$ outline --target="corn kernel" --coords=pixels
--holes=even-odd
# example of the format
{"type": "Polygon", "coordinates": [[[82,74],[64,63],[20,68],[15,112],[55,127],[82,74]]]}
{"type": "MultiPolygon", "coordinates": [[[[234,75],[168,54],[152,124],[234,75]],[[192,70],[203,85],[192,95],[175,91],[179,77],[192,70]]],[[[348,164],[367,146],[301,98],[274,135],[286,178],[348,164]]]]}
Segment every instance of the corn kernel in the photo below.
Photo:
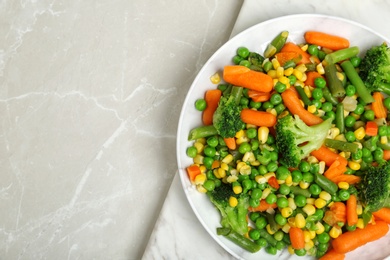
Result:
{"type": "Polygon", "coordinates": [[[281,215],[285,218],[287,218],[292,215],[293,211],[290,207],[284,207],[286,208],[282,208],[281,211],[281,215]]]}
{"type": "Polygon", "coordinates": [[[221,168],[226,171],[230,170],[229,169],[229,167],[227,163],[223,162],[222,162],[220,166],[220,168],[221,168]]]}
{"type": "Polygon", "coordinates": [[[272,69],[268,71],[267,74],[268,75],[272,78],[275,79],[277,79],[277,75],[276,70],[272,69]]]}
{"type": "Polygon", "coordinates": [[[224,163],[228,164],[232,162],[234,158],[232,154],[229,154],[223,158],[222,161],[224,163]]]}
{"type": "Polygon", "coordinates": [[[325,172],[325,165],[326,165],[324,161],[320,161],[319,164],[319,173],[322,174],[325,172]]]}
{"type": "Polygon", "coordinates": [[[353,170],[359,170],[360,168],[360,164],[356,162],[352,161],[348,161],[348,166],[353,170]]]}
{"type": "Polygon", "coordinates": [[[249,140],[249,138],[245,136],[241,136],[236,139],[236,143],[239,145],[243,143],[247,143],[249,140]]]}
{"type": "Polygon", "coordinates": [[[264,177],[265,177],[267,181],[272,177],[276,177],[276,174],[273,172],[269,172],[265,174],[264,173],[264,177]]]}
{"type": "Polygon", "coordinates": [[[330,237],[334,238],[334,239],[338,237],[341,233],[341,229],[336,227],[337,226],[333,226],[329,232],[330,237]]]}
{"type": "Polygon", "coordinates": [[[202,152],[204,148],[204,144],[203,144],[200,142],[196,142],[195,141],[194,146],[197,150],[197,152],[198,154],[202,152]]]}
{"type": "Polygon", "coordinates": [[[307,189],[309,187],[310,183],[304,181],[300,181],[299,184],[300,188],[305,189],[307,189]]]}
{"type": "Polygon", "coordinates": [[[236,168],[239,172],[242,167],[248,165],[244,162],[241,161],[237,163],[236,168]]]}
{"type": "MultiPolygon", "coordinates": [[[[305,84],[304,83],[302,80],[299,80],[297,79],[294,85],[295,86],[299,86],[304,87],[305,84]]],[[[294,71],[293,74],[294,76],[294,71]]],[[[301,78],[303,77],[302,75],[301,78]]]]}
{"type": "Polygon", "coordinates": [[[318,163],[318,159],[315,157],[311,155],[307,157],[307,161],[311,164],[318,163]]]}
{"type": "Polygon", "coordinates": [[[297,207],[293,198],[289,197],[291,198],[288,198],[288,207],[289,207],[293,210],[295,210],[297,207]]]}
{"type": "Polygon", "coordinates": [[[289,78],[286,77],[286,76],[282,76],[278,78],[278,81],[283,84],[287,86],[288,84],[289,86],[290,82],[289,78]]]}
{"type": "Polygon", "coordinates": [[[276,76],[278,79],[284,76],[284,68],[281,66],[279,66],[276,70],[276,76]]]}
{"type": "Polygon", "coordinates": [[[271,189],[269,188],[265,188],[263,191],[261,199],[265,199],[271,192],[271,189]]]}
{"type": "Polygon", "coordinates": [[[238,201],[236,197],[232,196],[230,196],[229,199],[229,205],[232,207],[236,207],[238,203],[238,201]]]}
{"type": "Polygon", "coordinates": [[[316,232],[313,230],[309,230],[311,240],[312,238],[313,240],[316,236],[316,232]]]}
{"type": "Polygon", "coordinates": [[[250,165],[246,165],[242,167],[241,167],[239,171],[241,175],[250,175],[251,173],[251,167],[250,165]]]}
{"type": "Polygon", "coordinates": [[[328,192],[324,191],[321,191],[319,195],[319,197],[326,201],[327,201],[331,200],[331,196],[328,192]]]}
{"type": "Polygon", "coordinates": [[[258,132],[258,139],[261,144],[267,143],[265,142],[267,141],[269,134],[269,128],[264,126],[260,126],[262,127],[259,127],[258,132]]]}
{"type": "Polygon", "coordinates": [[[271,228],[270,224],[267,224],[266,227],[267,232],[272,235],[276,233],[276,231],[273,231],[271,228]]]}
{"type": "Polygon", "coordinates": [[[364,222],[362,218],[359,218],[357,223],[356,226],[358,228],[362,229],[366,226],[364,226],[364,222]]]}
{"type": "Polygon", "coordinates": [[[365,137],[365,131],[364,127],[360,126],[362,127],[360,127],[354,131],[354,136],[355,134],[356,139],[361,140],[365,137]]]}
{"type": "Polygon", "coordinates": [[[333,139],[337,140],[342,141],[347,141],[344,134],[340,134],[338,135],[333,139]]]}
{"type": "Polygon", "coordinates": [[[388,142],[388,137],[386,136],[381,136],[380,141],[381,144],[387,144],[388,142]]]}
{"type": "Polygon", "coordinates": [[[325,231],[325,227],[323,225],[319,220],[315,225],[317,229],[316,228],[315,233],[319,235],[320,234],[321,234],[325,231]]]}
{"type": "Polygon", "coordinates": [[[242,161],[247,162],[251,162],[256,160],[253,152],[251,151],[247,152],[246,152],[243,157],[242,160],[242,161]]]}
{"type": "Polygon", "coordinates": [[[290,244],[288,247],[288,251],[291,255],[295,255],[295,250],[290,244]]]}
{"type": "Polygon", "coordinates": [[[199,166],[201,173],[206,173],[207,169],[204,165],[200,165],[202,166],[199,166]]]}
{"type": "Polygon", "coordinates": [[[339,80],[342,81],[344,80],[344,74],[340,73],[341,72],[336,72],[336,75],[339,80]]]}
{"type": "Polygon", "coordinates": [[[339,188],[344,190],[348,190],[349,186],[349,183],[345,182],[339,182],[338,185],[339,188]]]}
{"type": "Polygon", "coordinates": [[[296,227],[301,228],[305,227],[306,223],[305,217],[304,217],[302,213],[298,213],[295,217],[295,225],[296,227]]]}
{"type": "Polygon", "coordinates": [[[316,210],[314,206],[310,204],[307,204],[301,209],[309,216],[314,214],[316,210]]]}
{"type": "Polygon", "coordinates": [[[226,171],[223,169],[222,168],[218,168],[217,170],[218,172],[219,178],[224,178],[226,175],[226,171]]]}
{"type": "Polygon", "coordinates": [[[235,185],[237,186],[233,186],[233,191],[235,194],[239,194],[242,193],[242,187],[239,185],[235,185]]]}
{"type": "Polygon", "coordinates": [[[315,204],[316,208],[320,209],[326,206],[327,202],[323,199],[321,198],[317,198],[315,201],[314,206],[315,204]]]}
{"type": "Polygon", "coordinates": [[[267,180],[264,176],[258,175],[256,177],[255,175],[255,180],[258,184],[262,184],[267,182],[267,180]]]}
{"type": "Polygon", "coordinates": [[[329,131],[328,132],[327,138],[333,139],[340,134],[340,129],[336,127],[331,127],[329,131]]]}
{"type": "Polygon", "coordinates": [[[294,69],[292,74],[297,78],[297,80],[301,81],[303,77],[303,73],[297,69],[294,69]]]}
{"type": "Polygon", "coordinates": [[[304,241],[307,242],[311,240],[310,236],[310,232],[308,230],[304,230],[303,232],[304,236],[304,241]]]}
{"type": "Polygon", "coordinates": [[[198,192],[202,193],[206,193],[208,191],[202,186],[204,185],[197,185],[196,188],[198,192]]]}
{"type": "Polygon", "coordinates": [[[205,184],[203,183],[205,182],[207,178],[206,179],[206,175],[201,173],[202,174],[199,174],[195,177],[194,184],[199,185],[205,184]]]}
{"type": "Polygon", "coordinates": [[[291,174],[289,174],[285,180],[285,184],[289,186],[293,185],[291,184],[293,183],[291,174]]]}
{"type": "Polygon", "coordinates": [[[232,183],[238,180],[238,176],[234,175],[231,175],[227,176],[227,181],[228,183],[232,183]]]}
{"type": "Polygon", "coordinates": [[[314,242],[311,240],[305,243],[305,247],[304,247],[306,251],[308,251],[314,247],[314,242]]]}
{"type": "Polygon", "coordinates": [[[253,166],[259,166],[260,164],[261,163],[257,160],[256,160],[249,163],[253,166]]]}
{"type": "Polygon", "coordinates": [[[302,46],[301,49],[302,51],[306,52],[308,48],[308,44],[306,44],[302,46]]]}
{"type": "Polygon", "coordinates": [[[288,233],[291,227],[287,222],[281,229],[284,233],[288,233]]]}
{"type": "Polygon", "coordinates": [[[301,64],[299,65],[294,68],[302,72],[303,73],[307,71],[307,68],[305,64],[301,64]]]}
{"type": "Polygon", "coordinates": [[[243,136],[245,136],[245,131],[244,130],[240,130],[235,134],[235,138],[239,138],[243,136]]]}
{"type": "Polygon", "coordinates": [[[309,112],[313,114],[315,113],[317,109],[315,105],[309,105],[307,109],[308,111],[309,112]]]}
{"type": "Polygon", "coordinates": [[[317,72],[322,75],[326,73],[325,72],[324,67],[322,63],[318,63],[320,64],[317,64],[316,69],[317,72]]]}
{"type": "Polygon", "coordinates": [[[307,204],[314,205],[315,201],[315,198],[307,198],[306,201],[307,204]]]}
{"type": "MultiPolygon", "coordinates": [[[[275,73],[275,78],[273,78],[273,86],[276,86],[276,85],[279,82],[279,79],[278,78],[276,78],[276,73],[275,73]]],[[[276,71],[275,71],[276,72],[276,71]]]]}
{"type": "Polygon", "coordinates": [[[284,75],[287,77],[291,75],[292,75],[294,69],[291,67],[284,70],[284,75]]]}
{"type": "Polygon", "coordinates": [[[288,219],[288,223],[290,226],[291,227],[295,227],[295,217],[291,217],[289,218],[288,219]]]}
{"type": "Polygon", "coordinates": [[[361,215],[363,212],[363,208],[361,204],[357,204],[357,209],[356,207],[357,215],[361,215]]]}
{"type": "Polygon", "coordinates": [[[273,58],[271,61],[272,64],[274,69],[276,70],[281,66],[279,62],[276,58],[273,58]]]}
{"type": "Polygon", "coordinates": [[[272,114],[275,116],[277,116],[277,113],[275,109],[273,108],[269,108],[265,111],[272,114]]]}
{"type": "Polygon", "coordinates": [[[203,161],[204,157],[202,155],[198,154],[193,158],[193,162],[196,164],[203,164],[203,161]]]}

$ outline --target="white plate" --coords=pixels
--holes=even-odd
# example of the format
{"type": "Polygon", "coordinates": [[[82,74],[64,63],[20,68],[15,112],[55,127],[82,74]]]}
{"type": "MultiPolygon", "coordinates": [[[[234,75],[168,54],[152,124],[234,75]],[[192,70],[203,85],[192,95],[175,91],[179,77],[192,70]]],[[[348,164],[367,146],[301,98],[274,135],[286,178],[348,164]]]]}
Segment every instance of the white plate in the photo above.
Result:
{"type": "MultiPolygon", "coordinates": [[[[199,98],[203,98],[206,90],[217,88],[210,81],[210,77],[217,71],[221,72],[224,66],[232,63],[232,58],[235,54],[238,47],[243,46],[247,47],[252,51],[262,54],[267,44],[280,32],[284,30],[290,31],[288,41],[299,43],[304,42],[304,32],[310,30],[317,30],[345,37],[350,40],[351,46],[359,46],[362,51],[374,45],[378,45],[389,40],[369,28],[348,20],[335,17],[320,15],[303,14],[282,17],[266,21],[256,25],[242,32],[227,42],[207,61],[195,79],[186,97],[180,116],[177,135],[177,156],[179,172],[182,185],[189,202],[196,216],[207,231],[224,249],[237,258],[244,259],[311,259],[307,257],[292,256],[286,251],[279,251],[276,256],[269,255],[263,250],[254,254],[247,252],[221,236],[216,235],[216,228],[220,226],[220,214],[213,206],[205,195],[198,192],[191,184],[184,169],[192,163],[192,159],[186,156],[186,150],[192,143],[187,140],[190,130],[201,125],[201,113],[195,109],[194,103],[199,98]]],[[[358,256],[362,259],[383,259],[390,256],[390,232],[387,236],[347,255],[347,258],[353,259],[358,256]]]]}

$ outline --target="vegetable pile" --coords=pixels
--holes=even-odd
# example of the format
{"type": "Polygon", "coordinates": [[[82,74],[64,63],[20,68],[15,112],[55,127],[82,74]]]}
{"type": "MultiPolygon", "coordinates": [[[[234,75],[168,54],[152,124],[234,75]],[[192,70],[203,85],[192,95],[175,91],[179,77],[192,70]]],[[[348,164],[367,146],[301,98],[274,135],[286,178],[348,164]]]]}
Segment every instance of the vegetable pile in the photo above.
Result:
{"type": "Polygon", "coordinates": [[[222,74],[217,72],[209,78],[216,87],[206,91],[205,96],[196,101],[195,106],[202,114],[203,125],[191,130],[188,138],[192,143],[185,153],[194,160],[187,168],[188,177],[199,192],[205,193],[221,215],[221,226],[215,231],[253,254],[263,248],[268,253],[274,255],[286,248],[291,253],[299,256],[308,255],[322,259],[343,259],[346,253],[386,235],[390,224],[390,133],[389,121],[390,95],[390,50],[385,42],[378,46],[373,46],[362,55],[358,46],[350,46],[349,39],[316,31],[305,32],[303,44],[288,41],[289,32],[283,31],[272,40],[261,55],[244,47],[239,47],[230,65],[224,66],[222,74]]]}

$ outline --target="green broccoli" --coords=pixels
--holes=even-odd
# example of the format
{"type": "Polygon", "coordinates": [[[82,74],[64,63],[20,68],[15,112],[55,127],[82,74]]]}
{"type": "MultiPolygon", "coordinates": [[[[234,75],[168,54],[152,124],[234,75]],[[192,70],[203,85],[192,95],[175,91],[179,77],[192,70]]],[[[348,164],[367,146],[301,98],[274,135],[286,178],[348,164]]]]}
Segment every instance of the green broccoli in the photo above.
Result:
{"type": "Polygon", "coordinates": [[[390,50],[386,43],[384,43],[381,45],[372,47],[368,50],[363,58],[359,67],[359,75],[365,84],[368,90],[373,91],[379,91],[390,95],[390,50]]]}
{"type": "Polygon", "coordinates": [[[219,135],[224,138],[234,137],[236,133],[244,128],[245,124],[242,122],[240,114],[241,114],[241,109],[239,105],[243,90],[242,87],[233,86],[231,92],[225,96],[222,96],[213,117],[213,125],[216,129],[219,135]]]}
{"type": "Polygon", "coordinates": [[[230,240],[238,245],[251,252],[259,251],[261,247],[243,235],[248,232],[248,223],[246,217],[248,213],[249,201],[249,196],[246,194],[237,195],[234,193],[231,185],[223,182],[217,187],[212,191],[207,192],[207,196],[208,196],[210,200],[219,211],[221,215],[221,227],[217,228],[217,234],[223,235],[230,240]],[[229,198],[233,196],[233,197],[237,198],[238,202],[237,206],[233,207],[229,206],[229,198]]]}
{"type": "Polygon", "coordinates": [[[378,210],[383,207],[390,207],[390,162],[386,162],[376,167],[373,166],[369,166],[362,177],[359,189],[359,195],[365,206],[365,211],[374,212],[378,210]]]}
{"type": "Polygon", "coordinates": [[[312,126],[307,126],[296,114],[294,118],[291,114],[285,116],[278,119],[276,126],[276,146],[281,155],[281,162],[289,167],[297,167],[302,159],[308,156],[313,151],[319,149],[324,142],[332,123],[332,119],[328,119],[319,124],[312,126]]]}

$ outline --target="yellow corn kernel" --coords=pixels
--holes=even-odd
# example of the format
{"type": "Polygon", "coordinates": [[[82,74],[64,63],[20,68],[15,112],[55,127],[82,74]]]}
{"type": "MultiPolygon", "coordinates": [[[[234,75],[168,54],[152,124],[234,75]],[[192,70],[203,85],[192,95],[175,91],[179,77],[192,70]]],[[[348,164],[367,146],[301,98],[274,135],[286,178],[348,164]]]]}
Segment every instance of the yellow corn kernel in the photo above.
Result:
{"type": "Polygon", "coordinates": [[[242,161],[247,162],[251,162],[256,160],[256,159],[253,152],[251,151],[247,152],[246,152],[243,157],[242,160],[242,161]]]}
{"type": "Polygon", "coordinates": [[[232,162],[234,158],[232,154],[229,154],[222,159],[222,163],[224,163],[228,164],[232,162]]]}
{"type": "Polygon", "coordinates": [[[230,170],[229,169],[229,167],[227,163],[223,162],[222,162],[220,166],[220,168],[221,168],[226,171],[230,170]]]}
{"type": "Polygon", "coordinates": [[[307,68],[305,64],[301,64],[299,65],[294,68],[302,72],[303,73],[307,71],[307,68]]]}
{"type": "Polygon", "coordinates": [[[277,74],[275,69],[272,69],[268,71],[267,74],[268,75],[272,78],[275,79],[277,79],[277,75],[276,77],[277,74]]]}
{"type": "Polygon", "coordinates": [[[341,72],[336,72],[336,75],[339,80],[342,81],[344,80],[344,74],[340,73],[341,72]]]}
{"type": "Polygon", "coordinates": [[[309,241],[305,243],[305,250],[307,250],[307,251],[314,247],[314,242],[311,240],[309,240],[309,241]]]}
{"type": "Polygon", "coordinates": [[[265,111],[268,112],[274,115],[275,116],[277,116],[277,113],[275,109],[273,108],[269,108],[265,111]]]}
{"type": "Polygon", "coordinates": [[[295,250],[290,244],[288,247],[288,251],[291,255],[295,255],[295,250]]]}
{"type": "Polygon", "coordinates": [[[318,163],[319,162],[317,158],[311,155],[307,157],[307,161],[311,164],[318,163]]]}
{"type": "Polygon", "coordinates": [[[220,83],[221,79],[221,78],[218,72],[217,72],[210,77],[210,81],[214,84],[216,84],[220,83]]]}
{"type": "Polygon", "coordinates": [[[234,186],[233,187],[233,191],[235,194],[239,194],[242,193],[242,186],[238,185],[234,186]]]}
{"type": "Polygon", "coordinates": [[[207,179],[206,174],[201,174],[203,173],[199,174],[195,177],[194,184],[199,185],[203,185],[206,180],[207,179]]]}
{"type": "Polygon", "coordinates": [[[278,81],[283,84],[287,86],[288,84],[289,86],[290,82],[289,78],[286,77],[286,76],[282,76],[278,78],[278,81]]]}
{"type": "Polygon", "coordinates": [[[320,161],[319,164],[319,173],[322,174],[325,172],[325,167],[326,165],[324,161],[320,161]]]}
{"type": "Polygon", "coordinates": [[[293,210],[295,210],[297,207],[293,198],[289,197],[291,198],[288,198],[288,207],[289,207],[293,210]]]}
{"type": "Polygon", "coordinates": [[[267,181],[272,177],[276,177],[276,174],[273,172],[269,172],[265,174],[264,173],[264,177],[265,177],[267,181]]]}
{"type": "Polygon", "coordinates": [[[238,176],[234,175],[229,175],[228,177],[227,175],[227,180],[225,180],[229,183],[232,183],[238,180],[238,176]]]}
{"type": "Polygon", "coordinates": [[[309,216],[314,214],[316,210],[314,206],[311,204],[307,204],[301,209],[309,216]]]}
{"type": "Polygon", "coordinates": [[[303,77],[303,73],[297,69],[294,69],[292,74],[297,78],[297,80],[301,81],[303,77]]]}
{"type": "Polygon", "coordinates": [[[353,170],[359,170],[360,168],[360,164],[356,162],[352,161],[348,161],[348,166],[353,170]]]}
{"type": "Polygon", "coordinates": [[[302,213],[298,213],[295,217],[295,226],[299,228],[302,228],[306,226],[306,222],[305,218],[302,213]]]}
{"type": "Polygon", "coordinates": [[[324,191],[321,191],[319,195],[319,198],[321,198],[326,201],[327,201],[331,200],[331,196],[328,192],[324,191]]]}
{"type": "Polygon", "coordinates": [[[291,217],[289,218],[288,219],[288,223],[290,226],[291,227],[295,227],[295,217],[291,217]]]}
{"type": "Polygon", "coordinates": [[[272,235],[276,233],[276,231],[273,231],[271,228],[270,224],[267,224],[266,227],[267,232],[272,235]]]}
{"type": "MultiPolygon", "coordinates": [[[[276,73],[275,73],[275,78],[273,78],[273,86],[276,86],[276,85],[279,81],[278,78],[276,78],[276,73]]],[[[276,71],[275,71],[276,72],[276,71]]]]}
{"type": "Polygon", "coordinates": [[[302,46],[301,49],[305,52],[306,52],[308,48],[308,44],[306,44],[302,46]]]}
{"type": "Polygon", "coordinates": [[[309,99],[310,98],[312,97],[312,93],[309,86],[304,86],[304,88],[303,88],[305,93],[309,99]]]}
{"type": "Polygon", "coordinates": [[[264,176],[260,175],[256,175],[258,176],[255,176],[255,181],[260,184],[266,183],[267,181],[267,180],[264,176]]]}
{"type": "Polygon", "coordinates": [[[327,138],[333,139],[340,134],[340,129],[336,127],[331,127],[329,131],[328,132],[327,138]]]}
{"type": "Polygon", "coordinates": [[[350,113],[351,116],[355,118],[355,120],[359,120],[360,119],[360,115],[354,113],[350,113]]]}
{"type": "Polygon", "coordinates": [[[280,65],[279,61],[275,58],[274,57],[271,61],[272,64],[274,69],[276,70],[277,69],[281,66],[280,65]]]}
{"type": "Polygon", "coordinates": [[[204,185],[197,185],[196,188],[198,192],[202,193],[206,193],[208,191],[202,186],[204,185]]]}
{"type": "Polygon", "coordinates": [[[257,160],[256,160],[249,163],[253,166],[259,166],[260,164],[261,163],[257,160]]]}
{"type": "Polygon", "coordinates": [[[365,137],[365,130],[363,126],[360,127],[354,131],[354,136],[355,134],[356,139],[361,140],[365,137]]]}
{"type": "MultiPolygon", "coordinates": [[[[305,84],[304,83],[302,80],[296,80],[295,84],[293,85],[295,86],[299,86],[304,87],[305,84]]],[[[303,76],[300,77],[303,78],[303,76]]],[[[293,74],[294,76],[294,71],[293,74]]]]}
{"type": "Polygon", "coordinates": [[[288,233],[291,227],[287,222],[281,229],[284,233],[288,233]]]}
{"type": "Polygon", "coordinates": [[[262,127],[259,127],[258,132],[258,139],[261,144],[267,143],[265,142],[267,141],[269,134],[269,128],[264,126],[260,126],[262,127]]]}
{"type": "Polygon", "coordinates": [[[320,209],[326,206],[327,202],[323,199],[321,198],[317,198],[315,201],[314,206],[315,204],[316,208],[320,209]]]}
{"type": "Polygon", "coordinates": [[[284,75],[287,77],[291,75],[292,75],[294,69],[291,67],[284,70],[284,75]]]}
{"type": "Polygon", "coordinates": [[[285,184],[289,186],[293,185],[291,184],[293,183],[291,174],[289,174],[285,180],[285,184]]]}
{"type": "Polygon", "coordinates": [[[284,184],[285,182],[285,180],[277,180],[278,184],[284,184]]]}
{"type": "Polygon", "coordinates": [[[361,215],[363,212],[363,208],[361,204],[357,204],[357,209],[356,207],[357,215],[361,215]]]}
{"type": "Polygon", "coordinates": [[[293,211],[290,207],[284,207],[286,208],[282,208],[281,211],[281,215],[285,218],[287,218],[292,215],[293,211]]]}
{"type": "Polygon", "coordinates": [[[304,241],[307,242],[311,240],[311,235],[309,231],[308,230],[304,230],[303,232],[304,236],[304,241]]]}
{"type": "Polygon", "coordinates": [[[313,114],[315,113],[317,109],[315,105],[309,105],[307,109],[308,111],[309,112],[313,114]]]}
{"type": "Polygon", "coordinates": [[[249,141],[249,138],[245,136],[241,136],[236,139],[236,143],[239,145],[243,143],[245,143],[249,141]]]}
{"type": "Polygon", "coordinates": [[[217,170],[218,172],[219,178],[224,178],[226,175],[226,171],[223,169],[222,168],[218,168],[217,170]]]}
{"type": "Polygon", "coordinates": [[[349,183],[345,182],[339,182],[338,185],[339,188],[344,190],[348,190],[349,186],[349,183]]]}
{"type": "Polygon", "coordinates": [[[284,68],[281,66],[279,66],[276,70],[276,76],[278,79],[284,76],[284,68]]]}
{"type": "Polygon", "coordinates": [[[193,158],[193,162],[196,164],[203,164],[203,161],[204,157],[202,155],[198,154],[193,158]]]}
{"type": "Polygon", "coordinates": [[[241,138],[239,137],[245,136],[245,131],[243,130],[241,130],[237,132],[235,136],[237,138],[241,138]]]}
{"type": "Polygon", "coordinates": [[[194,146],[197,150],[197,152],[198,154],[202,152],[204,148],[204,144],[203,144],[200,142],[196,142],[195,141],[194,146]]]}
{"type": "Polygon", "coordinates": [[[388,143],[388,139],[387,136],[381,136],[380,141],[381,144],[387,144],[388,143]]]}
{"type": "Polygon", "coordinates": [[[325,231],[325,227],[323,225],[319,220],[315,225],[317,229],[315,231],[316,234],[321,234],[325,231]]]}
{"type": "Polygon", "coordinates": [[[335,226],[333,226],[329,232],[330,237],[335,239],[335,238],[339,237],[339,236],[341,233],[341,229],[340,229],[335,226]]]}
{"type": "Polygon", "coordinates": [[[207,169],[204,165],[201,165],[199,166],[201,173],[206,173],[207,169]]]}
{"type": "Polygon", "coordinates": [[[271,193],[271,189],[270,188],[266,188],[263,190],[262,197],[260,198],[264,199],[271,193]]]}
{"type": "Polygon", "coordinates": [[[366,226],[364,226],[364,222],[362,218],[359,218],[357,223],[356,226],[358,228],[362,229],[366,226]]]}
{"type": "Polygon", "coordinates": [[[338,135],[333,139],[341,141],[346,141],[345,135],[344,134],[340,134],[338,135]]]}
{"type": "Polygon", "coordinates": [[[309,187],[310,183],[304,181],[300,181],[299,184],[300,188],[305,189],[307,189],[309,187]]]}
{"type": "Polygon", "coordinates": [[[242,167],[248,165],[244,162],[240,161],[241,162],[238,162],[236,167],[237,171],[241,171],[240,170],[242,167]]]}
{"type": "Polygon", "coordinates": [[[313,240],[316,236],[316,232],[313,230],[309,230],[311,240],[312,238],[313,240]]]}
{"type": "Polygon", "coordinates": [[[242,167],[241,167],[239,171],[241,175],[250,175],[251,173],[251,167],[250,165],[246,165],[242,167]]]}
{"type": "Polygon", "coordinates": [[[325,71],[322,63],[318,63],[320,64],[317,64],[316,69],[317,72],[322,75],[325,74],[325,71]]]}
{"type": "Polygon", "coordinates": [[[230,196],[229,199],[229,205],[232,207],[236,207],[238,203],[238,201],[236,197],[232,196],[230,196]]]}
{"type": "Polygon", "coordinates": [[[315,201],[315,198],[307,198],[306,203],[312,205],[314,205],[315,201]]]}

